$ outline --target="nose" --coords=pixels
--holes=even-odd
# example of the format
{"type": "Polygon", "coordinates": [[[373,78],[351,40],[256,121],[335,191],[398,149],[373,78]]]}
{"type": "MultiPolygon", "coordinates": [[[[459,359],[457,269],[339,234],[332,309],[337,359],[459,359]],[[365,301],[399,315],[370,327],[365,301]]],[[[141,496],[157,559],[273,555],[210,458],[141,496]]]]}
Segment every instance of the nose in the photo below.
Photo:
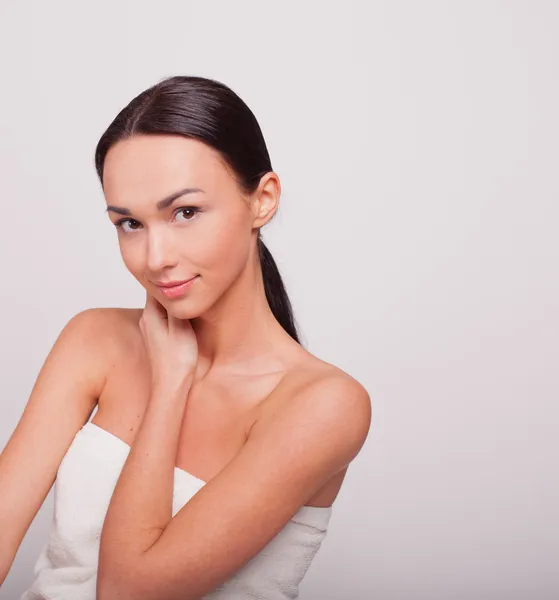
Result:
{"type": "Polygon", "coordinates": [[[175,266],[177,262],[178,255],[175,242],[173,238],[172,232],[167,229],[160,230],[151,230],[148,236],[147,253],[147,267],[153,273],[160,273],[166,269],[175,266]]]}

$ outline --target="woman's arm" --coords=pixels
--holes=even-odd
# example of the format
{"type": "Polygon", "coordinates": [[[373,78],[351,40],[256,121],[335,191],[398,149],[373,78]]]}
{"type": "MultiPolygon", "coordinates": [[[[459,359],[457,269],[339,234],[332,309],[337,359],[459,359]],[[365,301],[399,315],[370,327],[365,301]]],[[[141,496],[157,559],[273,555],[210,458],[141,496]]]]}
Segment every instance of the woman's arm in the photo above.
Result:
{"type": "Polygon", "coordinates": [[[0,455],[0,586],[7,576],[24,536],[54,483],[59,465],[77,431],[86,423],[95,406],[104,386],[107,369],[109,338],[115,330],[116,315],[112,309],[91,308],[74,315],[62,330],[52,347],[38,375],[20,420],[0,455]]]}
{"type": "Polygon", "coordinates": [[[97,598],[117,598],[114,592],[118,588],[122,570],[135,563],[158,539],[172,518],[172,502],[174,482],[174,471],[181,427],[186,403],[192,380],[191,376],[184,379],[180,384],[154,387],[151,392],[149,402],[112,496],[103,525],[100,542],[97,588],[97,598]]]}
{"type": "Polygon", "coordinates": [[[136,564],[146,551],[154,545],[172,518],[172,505],[176,457],[187,398],[195,376],[198,353],[196,337],[189,321],[175,318],[150,294],[146,292],[146,305],[139,323],[150,363],[151,387],[148,405],[112,495],[103,525],[100,542],[97,584],[97,597],[118,600],[122,574],[130,564],[136,564]]]}
{"type": "Polygon", "coordinates": [[[248,439],[240,453],[203,487],[171,518],[171,491],[177,435],[182,397],[154,397],[153,411],[145,416],[131,452],[131,459],[111,508],[110,521],[103,533],[97,592],[97,600],[198,600],[227,580],[270,542],[298,510],[329,480],[347,466],[360,450],[368,434],[371,414],[370,400],[366,389],[350,376],[332,375],[318,380],[282,403],[276,413],[264,416],[251,428],[248,439]],[[163,439],[166,443],[158,450],[158,442],[163,439]]]}

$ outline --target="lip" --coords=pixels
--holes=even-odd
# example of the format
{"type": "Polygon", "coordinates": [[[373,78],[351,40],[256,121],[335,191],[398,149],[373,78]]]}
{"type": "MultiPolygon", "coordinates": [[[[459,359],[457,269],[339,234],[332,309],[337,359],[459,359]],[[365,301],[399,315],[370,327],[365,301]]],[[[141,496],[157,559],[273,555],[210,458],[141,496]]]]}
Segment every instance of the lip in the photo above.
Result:
{"type": "Polygon", "coordinates": [[[154,282],[158,287],[165,288],[175,287],[183,284],[194,279],[196,276],[195,277],[185,280],[181,280],[166,282],[154,282]]]}
{"type": "Polygon", "coordinates": [[[164,285],[159,285],[157,286],[161,293],[165,295],[168,298],[172,299],[177,298],[185,294],[188,289],[196,282],[199,276],[198,275],[188,280],[186,280],[177,284],[173,286],[168,284],[164,285]]]}

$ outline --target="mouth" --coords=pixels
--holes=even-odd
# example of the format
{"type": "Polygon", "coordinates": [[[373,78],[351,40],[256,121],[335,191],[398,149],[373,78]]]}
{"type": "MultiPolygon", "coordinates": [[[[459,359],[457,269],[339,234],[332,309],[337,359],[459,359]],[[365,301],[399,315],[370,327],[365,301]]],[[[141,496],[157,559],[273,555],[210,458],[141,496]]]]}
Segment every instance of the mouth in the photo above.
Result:
{"type": "Polygon", "coordinates": [[[156,284],[158,288],[162,294],[169,298],[174,298],[182,296],[197,280],[200,277],[197,275],[189,280],[180,281],[176,282],[170,282],[163,284],[156,284]]]}

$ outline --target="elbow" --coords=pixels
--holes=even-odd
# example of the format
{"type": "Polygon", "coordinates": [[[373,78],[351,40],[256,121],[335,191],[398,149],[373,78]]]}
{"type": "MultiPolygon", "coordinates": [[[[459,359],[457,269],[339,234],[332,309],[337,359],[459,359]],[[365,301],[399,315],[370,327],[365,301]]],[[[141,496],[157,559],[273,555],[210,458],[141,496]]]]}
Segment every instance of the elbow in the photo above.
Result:
{"type": "Polygon", "coordinates": [[[176,584],[172,587],[160,570],[154,571],[153,565],[148,565],[144,559],[145,555],[136,557],[132,563],[107,564],[101,561],[98,568],[97,580],[96,600],[201,600],[203,595],[195,594],[184,585],[185,589],[178,590],[176,584]]]}
{"type": "Polygon", "coordinates": [[[116,592],[115,587],[105,579],[102,579],[98,577],[96,585],[96,593],[95,600],[109,600],[110,597],[116,598],[120,596],[116,592]]]}
{"type": "Polygon", "coordinates": [[[127,600],[132,598],[130,592],[125,589],[125,586],[122,581],[115,577],[104,575],[100,575],[98,571],[96,586],[96,600],[127,600]]]}
{"type": "Polygon", "coordinates": [[[120,577],[99,577],[98,575],[96,589],[96,600],[144,600],[144,596],[139,594],[138,591],[139,586],[137,586],[132,583],[130,578],[120,577]]]}
{"type": "Polygon", "coordinates": [[[98,569],[96,591],[96,600],[162,600],[156,586],[146,580],[145,574],[137,564],[133,566],[115,565],[98,569]]]}
{"type": "Polygon", "coordinates": [[[131,569],[122,564],[117,564],[113,561],[109,564],[100,558],[98,567],[96,585],[96,600],[129,600],[136,599],[132,585],[133,576],[130,576],[131,569]]]}

